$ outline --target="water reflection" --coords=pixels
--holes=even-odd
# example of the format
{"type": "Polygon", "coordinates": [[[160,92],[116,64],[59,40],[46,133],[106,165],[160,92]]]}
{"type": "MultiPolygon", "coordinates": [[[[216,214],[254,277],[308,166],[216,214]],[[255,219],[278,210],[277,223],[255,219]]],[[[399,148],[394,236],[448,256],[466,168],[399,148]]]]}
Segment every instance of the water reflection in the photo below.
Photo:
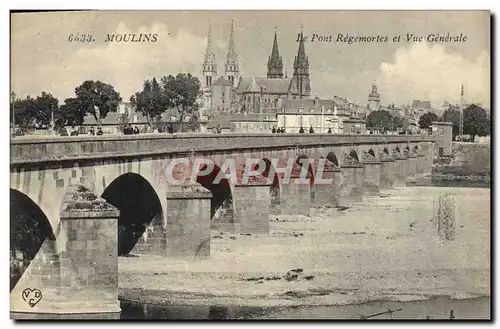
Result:
{"type": "Polygon", "coordinates": [[[433,178],[431,182],[430,186],[435,187],[449,187],[470,188],[490,188],[490,180],[451,180],[435,179],[433,178]]]}
{"type": "Polygon", "coordinates": [[[158,305],[127,301],[122,300],[120,303],[122,311],[121,316],[121,320],[218,320],[241,319],[248,319],[263,315],[273,310],[273,307],[265,309],[260,307],[234,306],[236,307],[192,305],[158,305]]]}
{"type": "MultiPolygon", "coordinates": [[[[434,320],[449,320],[450,310],[454,310],[455,319],[470,319],[483,320],[491,318],[491,297],[482,297],[470,299],[455,300],[444,297],[438,297],[434,299],[403,302],[393,301],[374,301],[362,304],[303,307],[298,306],[282,307],[266,307],[268,308],[238,306],[226,307],[222,306],[164,305],[143,304],[135,302],[121,301],[122,314],[120,319],[127,320],[232,320],[255,319],[316,319],[359,320],[361,315],[375,314],[388,309],[397,309],[401,307],[401,311],[394,314],[394,319],[402,319],[425,320],[428,316],[434,320]]],[[[385,315],[374,318],[376,320],[388,320],[389,316],[385,315]]]]}

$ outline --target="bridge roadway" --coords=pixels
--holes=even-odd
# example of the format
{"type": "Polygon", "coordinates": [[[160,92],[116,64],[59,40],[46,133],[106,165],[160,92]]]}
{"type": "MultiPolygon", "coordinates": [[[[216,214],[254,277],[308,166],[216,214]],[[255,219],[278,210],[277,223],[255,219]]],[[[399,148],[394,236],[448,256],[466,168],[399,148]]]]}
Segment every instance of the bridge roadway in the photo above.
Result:
{"type": "Polygon", "coordinates": [[[16,138],[11,140],[11,165],[69,160],[100,159],[119,157],[130,157],[164,155],[194,151],[202,153],[208,152],[212,153],[237,150],[285,148],[305,148],[326,145],[347,146],[352,145],[375,144],[400,144],[418,142],[434,142],[434,136],[406,135],[347,135],[325,134],[272,134],[266,133],[254,134],[225,133],[221,134],[156,134],[97,136],[78,136],[35,138],[16,138]]]}
{"type": "Polygon", "coordinates": [[[117,256],[131,253],[150,253],[190,259],[210,256],[210,230],[214,229],[236,233],[268,234],[270,214],[309,214],[312,206],[331,205],[341,207],[360,200],[365,194],[377,194],[383,189],[414,183],[430,175],[435,146],[433,136],[381,135],[288,134],[224,134],[149,134],[126,136],[86,136],[43,138],[16,138],[11,141],[11,209],[11,310],[14,317],[39,316],[60,318],[76,314],[80,317],[112,318],[119,316],[117,256]],[[173,184],[168,178],[169,170],[179,177],[189,172],[190,168],[170,165],[178,158],[208,158],[216,164],[210,175],[198,175],[195,183],[173,184]],[[233,160],[238,174],[244,173],[248,158],[261,159],[266,166],[264,172],[246,185],[240,180],[222,179],[218,184],[213,181],[229,160],[233,160]],[[44,291],[43,303],[31,308],[21,298],[23,289],[36,287],[44,291]],[[277,170],[285,167],[292,158],[291,177],[307,176],[311,184],[288,184],[277,170]],[[318,171],[320,159],[326,163],[322,172],[318,171]],[[331,184],[317,184],[321,179],[331,179],[331,184]],[[299,164],[306,157],[311,165],[299,164]]]}

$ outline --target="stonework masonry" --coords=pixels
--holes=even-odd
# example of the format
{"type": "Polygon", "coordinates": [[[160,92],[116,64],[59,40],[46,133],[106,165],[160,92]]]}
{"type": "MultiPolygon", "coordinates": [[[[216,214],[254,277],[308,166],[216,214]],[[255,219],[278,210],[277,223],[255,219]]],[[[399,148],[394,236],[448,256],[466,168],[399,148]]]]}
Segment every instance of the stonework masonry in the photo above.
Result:
{"type": "Polygon", "coordinates": [[[363,176],[363,183],[362,187],[363,191],[363,194],[374,195],[378,195],[380,191],[381,169],[381,162],[376,160],[369,161],[363,162],[364,169],[363,176]]]}
{"type": "MultiPolygon", "coordinates": [[[[61,217],[61,225],[56,238],[58,257],[58,263],[51,263],[53,279],[49,284],[38,285],[41,281],[31,280],[37,277],[33,271],[31,276],[23,277],[24,283],[19,285],[22,291],[24,287],[35,288],[42,290],[43,297],[38,304],[31,308],[21,299],[21,294],[11,294],[11,307],[12,317],[21,319],[30,317],[30,313],[46,313],[48,318],[60,319],[66,315],[78,314],[80,319],[91,318],[100,318],[104,319],[119,318],[120,312],[118,297],[118,257],[117,253],[118,233],[117,226],[119,211],[111,205],[100,199],[86,187],[82,185],[73,185],[68,187],[62,206],[61,217]],[[59,275],[53,272],[59,268],[59,275]],[[54,315],[49,318],[48,314],[54,315]]],[[[45,275],[45,268],[34,268],[34,271],[41,270],[41,275],[45,275]]]]}
{"type": "Polygon", "coordinates": [[[395,161],[392,157],[387,155],[388,156],[382,157],[381,156],[380,162],[381,160],[380,171],[380,188],[383,189],[391,189],[394,187],[395,179],[395,161]]]}
{"type": "Polygon", "coordinates": [[[315,184],[314,189],[315,189],[314,196],[313,204],[317,206],[338,206],[339,195],[341,188],[341,169],[332,165],[328,165],[330,166],[325,166],[322,177],[322,179],[327,179],[332,181],[332,184],[315,184]]]}
{"type": "Polygon", "coordinates": [[[239,233],[246,234],[269,234],[269,220],[271,200],[270,195],[270,184],[263,183],[261,184],[239,184],[235,186],[234,195],[235,193],[235,223],[239,224],[239,233]]]}
{"type": "Polygon", "coordinates": [[[48,317],[69,317],[85,309],[87,318],[116,318],[119,314],[117,269],[118,221],[120,214],[118,210],[100,198],[109,185],[124,175],[135,174],[149,184],[161,203],[162,212],[151,219],[134,248],[132,253],[151,253],[169,257],[192,259],[210,256],[210,231],[215,227],[234,232],[265,234],[269,233],[269,214],[276,213],[295,215],[310,215],[311,206],[342,206],[361,199],[364,193],[376,193],[379,189],[403,186],[409,175],[430,175],[434,153],[434,137],[422,136],[392,136],[313,134],[237,134],[199,135],[181,134],[177,135],[158,135],[71,137],[35,140],[15,138],[11,143],[11,188],[24,194],[36,203],[47,218],[54,232],[55,240],[46,240],[11,292],[11,308],[13,316],[28,317],[38,313],[48,317]],[[185,157],[187,153],[202,157],[210,157],[219,166],[229,157],[243,163],[249,158],[285,159],[302,157],[317,159],[332,153],[339,157],[346,154],[363,154],[369,150],[381,155],[387,149],[388,154],[378,159],[342,162],[339,167],[326,166],[322,178],[334,180],[332,185],[315,184],[316,167],[305,174],[313,183],[294,184],[304,170],[295,165],[288,183],[283,182],[283,177],[272,187],[267,183],[246,185],[232,182],[223,191],[216,188],[209,190],[197,184],[174,185],[168,182],[166,169],[172,159],[185,157]],[[43,301],[31,309],[20,297],[23,289],[34,286],[43,288],[43,301]],[[408,158],[397,154],[401,150],[418,146],[418,156],[408,158]],[[212,202],[222,200],[215,215],[212,202]]]}
{"type": "Polygon", "coordinates": [[[348,165],[344,165],[341,167],[343,180],[340,195],[344,203],[350,203],[359,201],[362,199],[363,191],[363,180],[364,168],[361,163],[353,163],[348,165]]]}
{"type": "Polygon", "coordinates": [[[173,257],[185,257],[191,259],[195,258],[206,257],[210,255],[210,201],[212,194],[206,189],[197,184],[185,185],[174,186],[167,194],[167,202],[168,222],[166,240],[166,255],[173,257]]]}

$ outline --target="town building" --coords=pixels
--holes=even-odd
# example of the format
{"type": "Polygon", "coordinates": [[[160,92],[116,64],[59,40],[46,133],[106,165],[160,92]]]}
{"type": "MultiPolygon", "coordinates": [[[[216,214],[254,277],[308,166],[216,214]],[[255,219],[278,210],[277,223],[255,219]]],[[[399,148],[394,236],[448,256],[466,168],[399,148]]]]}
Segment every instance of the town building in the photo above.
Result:
{"type": "Polygon", "coordinates": [[[346,134],[367,134],[366,123],[366,121],[364,120],[354,118],[350,118],[343,121],[343,133],[346,134]]]}
{"type": "Polygon", "coordinates": [[[307,132],[312,128],[315,133],[332,133],[341,134],[343,131],[343,122],[351,116],[351,112],[347,109],[343,108],[336,100],[320,99],[317,96],[313,99],[285,99],[280,102],[280,107],[276,115],[279,128],[284,128],[285,132],[296,133],[302,129],[307,132]]]}

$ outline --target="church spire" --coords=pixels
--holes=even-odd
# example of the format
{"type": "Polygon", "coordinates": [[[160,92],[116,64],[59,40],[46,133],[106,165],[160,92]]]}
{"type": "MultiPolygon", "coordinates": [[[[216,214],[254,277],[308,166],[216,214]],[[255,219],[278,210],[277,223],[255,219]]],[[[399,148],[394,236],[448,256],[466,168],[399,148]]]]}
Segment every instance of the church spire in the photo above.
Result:
{"type": "Polygon", "coordinates": [[[229,45],[228,52],[226,58],[226,62],[229,63],[236,63],[237,58],[236,49],[235,51],[234,31],[234,22],[232,19],[231,24],[229,36],[229,45]]]}
{"type": "Polygon", "coordinates": [[[299,46],[297,54],[294,61],[294,71],[293,76],[294,82],[301,99],[304,96],[309,98],[311,90],[309,75],[309,65],[308,58],[306,55],[303,35],[302,26],[301,31],[299,39],[299,46]]]}
{"type": "Polygon", "coordinates": [[[203,86],[206,92],[208,93],[213,81],[217,75],[217,67],[215,54],[212,48],[212,37],[211,24],[209,21],[206,53],[205,51],[203,66],[203,75],[204,77],[203,86]]]}
{"type": "Polygon", "coordinates": [[[239,70],[238,57],[236,52],[234,32],[234,21],[231,19],[231,23],[229,35],[229,43],[228,52],[226,57],[225,72],[226,79],[234,86],[237,84],[239,76],[239,70]]]}
{"type": "Polygon", "coordinates": [[[303,68],[307,70],[309,66],[308,57],[306,56],[303,35],[302,31],[301,30],[298,52],[294,62],[294,69],[303,68]]]}
{"type": "Polygon", "coordinates": [[[216,64],[215,61],[216,63],[215,55],[212,48],[212,37],[211,22],[209,22],[208,33],[207,41],[207,45],[205,54],[204,59],[204,64],[216,64]]]}
{"type": "Polygon", "coordinates": [[[283,65],[282,58],[279,54],[279,50],[277,38],[277,33],[275,28],[273,47],[272,46],[272,51],[268,61],[268,70],[267,77],[270,78],[282,78],[283,76],[283,65]]]}

